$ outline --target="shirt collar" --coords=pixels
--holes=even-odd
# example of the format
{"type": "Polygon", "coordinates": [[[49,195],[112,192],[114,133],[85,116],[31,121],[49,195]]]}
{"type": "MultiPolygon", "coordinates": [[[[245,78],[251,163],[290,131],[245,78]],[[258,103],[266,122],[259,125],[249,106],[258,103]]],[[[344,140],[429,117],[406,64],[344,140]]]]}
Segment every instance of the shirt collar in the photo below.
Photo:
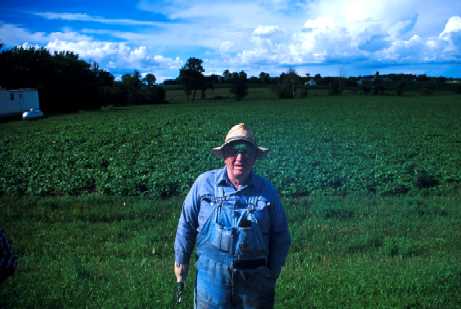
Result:
{"type": "MultiPolygon", "coordinates": [[[[233,186],[229,179],[228,178],[226,166],[223,167],[218,173],[217,177],[216,178],[216,185],[219,186],[233,186]]],[[[245,189],[245,188],[254,186],[254,173],[255,172],[251,171],[249,176],[249,180],[247,184],[240,187],[238,191],[245,189]]]]}

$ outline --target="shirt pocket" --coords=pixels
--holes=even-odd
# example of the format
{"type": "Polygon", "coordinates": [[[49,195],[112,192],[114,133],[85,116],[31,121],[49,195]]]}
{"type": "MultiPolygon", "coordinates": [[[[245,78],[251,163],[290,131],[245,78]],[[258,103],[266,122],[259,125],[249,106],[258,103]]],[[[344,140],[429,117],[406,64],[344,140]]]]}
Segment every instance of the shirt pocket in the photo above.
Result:
{"type": "Polygon", "coordinates": [[[203,194],[205,195],[200,196],[200,208],[198,216],[198,230],[200,231],[202,226],[205,224],[212,214],[213,211],[216,206],[216,199],[213,195],[207,194],[203,194]]]}
{"type": "Polygon", "coordinates": [[[255,219],[257,220],[258,224],[259,225],[264,236],[268,236],[270,229],[270,215],[269,210],[271,206],[271,202],[266,198],[262,196],[257,197],[255,201],[252,206],[253,206],[255,219]]]}

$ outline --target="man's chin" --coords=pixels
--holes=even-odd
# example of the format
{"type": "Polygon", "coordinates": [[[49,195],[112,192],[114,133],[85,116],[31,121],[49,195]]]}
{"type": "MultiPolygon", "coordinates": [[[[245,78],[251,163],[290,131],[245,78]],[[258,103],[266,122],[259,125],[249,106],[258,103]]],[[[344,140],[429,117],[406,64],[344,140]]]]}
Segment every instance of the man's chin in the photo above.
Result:
{"type": "Polygon", "coordinates": [[[234,168],[233,171],[234,175],[237,176],[241,176],[245,174],[245,169],[243,168],[234,168]]]}

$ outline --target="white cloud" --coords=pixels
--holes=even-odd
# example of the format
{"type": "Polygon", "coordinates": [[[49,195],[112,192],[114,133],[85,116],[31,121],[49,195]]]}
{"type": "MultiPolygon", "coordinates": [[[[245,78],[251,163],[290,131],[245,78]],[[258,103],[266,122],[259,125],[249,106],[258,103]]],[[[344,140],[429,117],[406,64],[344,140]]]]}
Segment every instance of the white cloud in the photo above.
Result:
{"type": "Polygon", "coordinates": [[[250,2],[241,0],[226,1],[214,0],[140,0],[137,7],[145,11],[159,13],[166,16],[167,22],[110,18],[82,13],[67,13],[41,12],[35,14],[44,18],[64,21],[68,24],[74,21],[84,21],[110,25],[133,25],[146,26],[136,32],[124,31],[116,27],[112,29],[91,29],[88,24],[80,32],[67,30],[51,33],[31,33],[19,26],[0,24],[0,37],[7,37],[9,42],[21,42],[39,43],[54,48],[72,49],[84,57],[104,63],[112,68],[131,67],[144,68],[149,67],[168,68],[170,77],[175,77],[182,61],[175,55],[206,57],[206,72],[221,72],[225,68],[250,71],[287,67],[291,65],[333,64],[346,65],[353,63],[415,63],[459,60],[461,53],[461,17],[457,16],[461,10],[461,1],[439,0],[427,0],[423,2],[411,0],[258,0],[250,2]],[[104,42],[93,38],[104,34],[104,42]],[[116,38],[117,42],[110,42],[107,37],[116,38]]]}
{"type": "MultiPolygon", "coordinates": [[[[431,29],[433,35],[421,34],[416,33],[417,25],[425,23],[421,21],[421,16],[428,16],[427,11],[433,8],[434,2],[429,0],[427,10],[421,9],[421,5],[415,5],[415,1],[398,1],[394,0],[386,1],[360,0],[354,1],[334,0],[332,1],[314,1],[308,5],[308,13],[309,17],[305,19],[303,27],[291,32],[291,35],[285,35],[283,41],[274,42],[271,37],[260,39],[254,34],[263,33],[264,28],[253,32],[252,46],[248,45],[238,54],[242,63],[261,62],[301,64],[338,62],[343,63],[358,61],[386,63],[386,62],[411,63],[452,60],[460,57],[461,43],[461,17],[451,17],[439,37],[435,36],[442,30],[431,29]]],[[[445,16],[449,10],[443,10],[445,16]]]]}
{"type": "Polygon", "coordinates": [[[461,16],[452,16],[447,22],[445,26],[443,31],[440,33],[439,38],[444,41],[448,43],[447,51],[451,53],[457,53],[458,58],[461,58],[461,16]]]}
{"type": "Polygon", "coordinates": [[[156,53],[151,49],[146,46],[141,45],[135,46],[130,45],[126,42],[118,42],[100,41],[94,40],[91,36],[71,31],[58,32],[54,32],[47,34],[40,32],[30,32],[23,28],[12,24],[0,24],[0,36],[5,44],[9,46],[19,45],[23,47],[46,47],[50,52],[61,51],[72,51],[87,61],[95,61],[99,63],[101,67],[113,71],[138,69],[147,72],[160,72],[166,70],[178,70],[182,62],[179,57],[173,58],[156,53]]]}
{"type": "Polygon", "coordinates": [[[235,46],[233,42],[227,41],[223,41],[225,42],[221,42],[221,45],[220,43],[219,48],[220,52],[225,53],[230,51],[235,46]]]}
{"type": "Polygon", "coordinates": [[[31,33],[26,29],[17,25],[9,24],[4,23],[4,24],[0,23],[0,39],[4,44],[9,45],[14,45],[21,44],[25,42],[31,42],[34,44],[47,42],[47,37],[46,33],[42,32],[37,32],[31,33]]]}
{"type": "Polygon", "coordinates": [[[34,15],[42,17],[46,19],[53,20],[78,21],[93,22],[106,24],[125,25],[153,26],[158,25],[162,23],[151,21],[138,20],[128,19],[114,19],[106,18],[98,16],[92,16],[85,13],[60,12],[59,12],[35,12],[34,15]]]}
{"type": "Polygon", "coordinates": [[[280,33],[281,31],[279,27],[280,26],[272,25],[260,25],[256,27],[253,32],[253,35],[258,36],[264,37],[271,36],[277,33],[280,33]]]}
{"type": "Polygon", "coordinates": [[[157,54],[153,54],[146,46],[131,47],[126,43],[105,42],[85,40],[75,41],[63,41],[58,39],[54,39],[48,43],[45,47],[51,51],[70,50],[78,54],[83,58],[98,62],[103,65],[106,63],[112,69],[131,68],[141,70],[151,70],[160,68],[171,69],[179,69],[181,62],[180,57],[172,58],[157,54]]]}

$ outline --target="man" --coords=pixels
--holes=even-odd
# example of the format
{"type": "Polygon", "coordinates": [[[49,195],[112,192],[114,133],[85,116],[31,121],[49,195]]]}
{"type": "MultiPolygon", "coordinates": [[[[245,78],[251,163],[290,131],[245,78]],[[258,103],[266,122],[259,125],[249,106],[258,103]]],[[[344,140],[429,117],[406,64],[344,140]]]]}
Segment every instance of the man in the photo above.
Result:
{"type": "Polygon", "coordinates": [[[268,152],[267,148],[259,147],[251,130],[245,124],[240,123],[229,130],[223,145],[212,150],[213,154],[224,159],[225,167],[221,169],[208,171],[198,177],[186,197],[183,206],[177,230],[175,244],[175,272],[178,284],[183,284],[187,275],[189,259],[195,244],[198,259],[196,264],[197,274],[195,285],[195,308],[273,308],[275,284],[286,258],[291,241],[286,216],[277,192],[269,181],[255,174],[252,169],[257,159],[261,158],[268,152]]]}

